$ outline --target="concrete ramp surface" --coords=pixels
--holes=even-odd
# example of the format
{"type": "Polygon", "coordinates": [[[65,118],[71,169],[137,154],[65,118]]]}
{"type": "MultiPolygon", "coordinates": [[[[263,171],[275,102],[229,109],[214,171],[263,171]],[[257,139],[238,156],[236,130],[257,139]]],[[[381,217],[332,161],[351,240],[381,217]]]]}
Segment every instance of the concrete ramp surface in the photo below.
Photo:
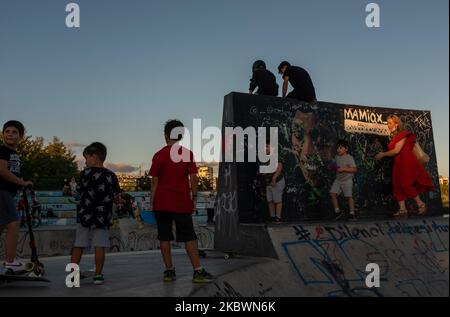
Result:
{"type": "Polygon", "coordinates": [[[221,277],[213,284],[196,291],[194,295],[199,296],[318,296],[348,296],[352,297],[365,296],[401,296],[426,297],[449,296],[449,258],[448,247],[449,229],[448,218],[418,218],[414,220],[317,224],[294,224],[266,227],[260,236],[267,234],[272,242],[264,247],[268,255],[272,253],[269,249],[273,248],[278,258],[265,261],[253,266],[240,269],[221,277]],[[380,272],[380,288],[367,288],[365,281],[370,272],[366,272],[366,266],[370,263],[378,264],[380,272]]]}
{"type": "MultiPolygon", "coordinates": [[[[32,283],[15,283],[0,285],[0,296],[72,296],[195,297],[201,296],[226,297],[282,297],[286,296],[303,297],[365,297],[369,296],[386,297],[398,296],[427,297],[449,297],[448,218],[440,217],[398,221],[349,222],[335,222],[315,224],[296,224],[243,226],[239,237],[247,247],[238,252],[238,256],[225,259],[222,251],[207,251],[207,257],[202,259],[202,265],[217,278],[212,283],[205,285],[192,285],[192,269],[184,250],[174,250],[174,263],[177,269],[177,281],[169,284],[162,282],[163,264],[159,250],[127,253],[121,252],[108,254],[105,267],[106,284],[101,286],[94,286],[91,280],[84,280],[80,288],[70,289],[65,286],[65,266],[71,261],[69,256],[43,258],[50,284],[40,285],[32,283]],[[378,264],[380,274],[380,288],[368,288],[365,283],[367,275],[366,266],[370,263],[378,264]],[[251,249],[253,256],[245,255],[251,249]]],[[[86,255],[81,263],[82,270],[94,268],[93,255],[86,255]]]]}

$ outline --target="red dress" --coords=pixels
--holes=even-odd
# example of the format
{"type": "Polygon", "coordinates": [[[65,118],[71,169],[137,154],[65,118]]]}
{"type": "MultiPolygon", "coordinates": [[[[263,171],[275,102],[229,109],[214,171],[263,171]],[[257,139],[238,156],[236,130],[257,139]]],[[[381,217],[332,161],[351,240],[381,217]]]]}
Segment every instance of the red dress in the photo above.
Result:
{"type": "Polygon", "coordinates": [[[417,159],[413,151],[414,143],[415,145],[416,136],[408,131],[402,131],[392,139],[388,146],[388,150],[394,149],[396,143],[406,138],[404,146],[398,154],[393,157],[393,172],[392,176],[394,197],[397,201],[403,201],[417,196],[422,193],[432,191],[434,187],[433,182],[430,176],[422,165],[417,159]]]}

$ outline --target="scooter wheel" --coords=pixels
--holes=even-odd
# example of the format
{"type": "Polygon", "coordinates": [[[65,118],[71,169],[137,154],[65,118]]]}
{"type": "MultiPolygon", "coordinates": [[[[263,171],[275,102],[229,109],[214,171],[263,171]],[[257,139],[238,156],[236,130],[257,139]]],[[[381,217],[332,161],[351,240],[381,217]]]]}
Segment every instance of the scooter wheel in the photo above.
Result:
{"type": "Polygon", "coordinates": [[[29,262],[25,264],[25,270],[29,272],[33,272],[31,271],[35,270],[36,266],[35,263],[29,262]]]}
{"type": "Polygon", "coordinates": [[[33,271],[33,272],[37,277],[42,276],[45,274],[45,271],[43,267],[37,266],[33,271]]]}

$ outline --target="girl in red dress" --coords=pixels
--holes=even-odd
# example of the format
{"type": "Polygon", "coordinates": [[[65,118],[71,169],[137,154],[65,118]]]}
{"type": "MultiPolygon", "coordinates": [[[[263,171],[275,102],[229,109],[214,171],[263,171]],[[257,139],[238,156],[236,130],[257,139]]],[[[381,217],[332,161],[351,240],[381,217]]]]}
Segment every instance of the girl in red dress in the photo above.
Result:
{"type": "Polygon", "coordinates": [[[393,157],[393,171],[392,175],[393,189],[393,193],[394,199],[398,201],[400,210],[393,217],[398,217],[407,216],[408,212],[405,205],[405,199],[414,199],[418,206],[419,215],[424,215],[427,210],[427,206],[420,198],[419,194],[432,191],[434,186],[431,178],[423,166],[417,159],[413,151],[414,145],[417,137],[412,133],[403,129],[403,125],[399,117],[394,115],[390,115],[387,121],[387,125],[392,134],[392,138],[388,146],[388,152],[381,152],[376,155],[376,160],[380,160],[385,157],[393,157]]]}

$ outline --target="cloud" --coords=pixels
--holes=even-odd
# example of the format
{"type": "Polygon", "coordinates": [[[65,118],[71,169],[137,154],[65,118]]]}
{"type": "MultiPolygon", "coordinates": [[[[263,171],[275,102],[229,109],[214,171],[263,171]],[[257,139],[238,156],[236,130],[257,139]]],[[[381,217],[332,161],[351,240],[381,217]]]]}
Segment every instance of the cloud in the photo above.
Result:
{"type": "MultiPolygon", "coordinates": [[[[104,166],[114,172],[119,173],[131,173],[136,171],[140,169],[137,167],[124,163],[118,162],[120,163],[105,163],[104,166]]],[[[80,171],[87,167],[86,166],[85,164],[85,160],[83,156],[77,156],[76,158],[76,162],[80,171]]]]}
{"type": "Polygon", "coordinates": [[[140,168],[138,167],[134,167],[134,166],[123,163],[105,163],[105,167],[109,169],[114,172],[123,173],[129,173],[137,171],[140,168]]]}
{"type": "Polygon", "coordinates": [[[64,144],[66,145],[66,146],[70,148],[83,148],[87,146],[87,145],[79,143],[79,142],[74,141],[70,141],[64,144]]]}

